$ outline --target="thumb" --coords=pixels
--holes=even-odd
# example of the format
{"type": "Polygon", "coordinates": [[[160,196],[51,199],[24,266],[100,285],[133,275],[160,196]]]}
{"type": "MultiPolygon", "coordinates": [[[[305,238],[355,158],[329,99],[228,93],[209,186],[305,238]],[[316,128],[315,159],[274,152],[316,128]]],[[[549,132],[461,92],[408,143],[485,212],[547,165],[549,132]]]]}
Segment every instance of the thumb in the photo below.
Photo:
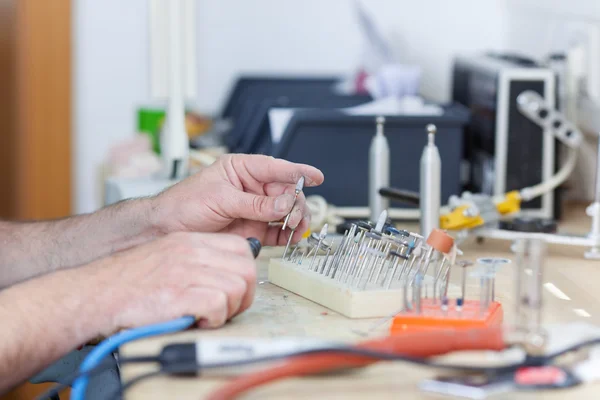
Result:
{"type": "Polygon", "coordinates": [[[276,197],[272,197],[247,193],[235,194],[238,199],[234,205],[234,209],[232,213],[234,217],[264,222],[270,222],[279,220],[285,216],[291,211],[294,204],[295,197],[291,194],[283,194],[276,197]]]}

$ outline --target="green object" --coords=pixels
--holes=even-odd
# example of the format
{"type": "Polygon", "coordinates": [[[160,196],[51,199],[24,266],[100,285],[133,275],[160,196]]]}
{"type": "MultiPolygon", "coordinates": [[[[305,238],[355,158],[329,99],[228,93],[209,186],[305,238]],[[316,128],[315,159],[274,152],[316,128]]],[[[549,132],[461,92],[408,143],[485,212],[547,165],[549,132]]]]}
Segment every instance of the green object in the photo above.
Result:
{"type": "Polygon", "coordinates": [[[151,140],[154,152],[160,155],[160,129],[164,120],[165,115],[165,111],[160,109],[139,108],[137,113],[138,121],[138,125],[137,127],[138,131],[149,135],[151,140]]]}

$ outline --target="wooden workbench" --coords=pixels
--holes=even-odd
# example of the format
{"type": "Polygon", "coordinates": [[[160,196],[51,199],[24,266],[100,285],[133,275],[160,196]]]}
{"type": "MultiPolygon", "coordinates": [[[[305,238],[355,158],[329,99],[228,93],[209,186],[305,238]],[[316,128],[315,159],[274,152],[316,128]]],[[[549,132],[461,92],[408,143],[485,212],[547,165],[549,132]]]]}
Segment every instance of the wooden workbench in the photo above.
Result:
{"type": "MultiPolygon", "coordinates": [[[[135,342],[122,348],[122,356],[155,354],[164,344],[175,341],[184,341],[213,336],[276,337],[289,336],[315,337],[354,341],[363,340],[366,331],[371,337],[385,334],[390,322],[374,327],[382,319],[350,320],[267,282],[267,265],[270,257],[281,257],[282,249],[264,249],[260,257],[256,297],[253,306],[221,329],[209,331],[198,330],[135,342]]],[[[420,392],[416,386],[421,379],[434,376],[437,372],[428,369],[400,363],[380,363],[350,374],[285,380],[262,387],[249,393],[244,399],[362,399],[367,398],[388,399],[432,399],[441,397],[420,392]]],[[[548,323],[583,320],[600,326],[600,261],[583,260],[583,248],[551,246],[543,277],[545,282],[552,282],[571,299],[561,299],[544,291],[544,321],[548,323]],[[572,310],[584,309],[590,316],[584,318],[572,310]]],[[[200,399],[225,381],[219,379],[156,377],[134,386],[126,395],[125,399],[200,399]]],[[[500,398],[513,399],[561,399],[567,395],[579,399],[600,399],[600,383],[561,391],[508,394],[500,398]]],[[[473,260],[483,256],[496,256],[514,259],[507,242],[486,240],[482,245],[470,240],[463,244],[464,258],[473,260]]],[[[507,321],[513,314],[512,267],[501,268],[496,281],[496,297],[503,305],[507,321]]],[[[575,233],[586,233],[589,229],[589,221],[585,216],[583,207],[569,207],[560,228],[575,233]]],[[[121,372],[124,382],[153,368],[140,366],[124,366],[121,372]]],[[[467,288],[467,297],[477,291],[477,283],[473,281],[467,288]]],[[[455,273],[453,281],[458,282],[458,277],[455,273]]]]}

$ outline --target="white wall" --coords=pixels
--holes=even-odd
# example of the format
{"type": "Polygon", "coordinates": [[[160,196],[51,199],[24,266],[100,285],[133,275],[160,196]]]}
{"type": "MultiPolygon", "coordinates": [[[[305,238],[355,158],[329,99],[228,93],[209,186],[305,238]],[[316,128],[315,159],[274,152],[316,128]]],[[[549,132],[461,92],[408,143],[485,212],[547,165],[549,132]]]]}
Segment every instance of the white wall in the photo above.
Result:
{"type": "MultiPolygon", "coordinates": [[[[219,111],[234,77],[243,72],[265,73],[342,74],[352,72],[360,61],[362,41],[350,0],[308,0],[300,1],[262,0],[198,0],[197,8],[198,44],[198,97],[194,102],[199,110],[210,113],[219,111]]],[[[101,202],[97,171],[110,145],[133,134],[135,126],[135,107],[149,101],[148,78],[147,4],[145,0],[77,0],[74,16],[75,50],[75,198],[76,212],[89,212],[100,206],[101,202]]],[[[404,61],[420,64],[424,69],[422,91],[427,97],[441,101],[448,100],[451,58],[454,53],[484,49],[502,49],[505,37],[505,0],[423,0],[418,2],[409,0],[362,0],[363,4],[387,37],[392,40],[394,49],[404,61]]]]}
{"type": "Polygon", "coordinates": [[[101,184],[99,168],[110,146],[114,143],[133,134],[136,125],[135,114],[135,107],[145,101],[148,95],[148,71],[146,67],[148,40],[148,8],[145,0],[76,0],[74,4],[73,34],[74,40],[74,144],[73,149],[74,171],[74,212],[79,213],[92,211],[101,205],[101,184]]]}

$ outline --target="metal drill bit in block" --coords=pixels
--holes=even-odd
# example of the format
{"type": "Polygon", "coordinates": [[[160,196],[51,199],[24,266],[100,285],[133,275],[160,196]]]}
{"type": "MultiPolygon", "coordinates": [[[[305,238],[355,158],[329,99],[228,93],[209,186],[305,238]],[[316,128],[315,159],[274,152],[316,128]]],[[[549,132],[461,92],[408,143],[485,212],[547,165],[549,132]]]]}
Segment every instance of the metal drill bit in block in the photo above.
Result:
{"type": "Polygon", "coordinates": [[[322,228],[318,236],[318,242],[315,248],[314,247],[315,251],[313,257],[309,266],[309,269],[312,269],[312,265],[316,259],[318,253],[321,248],[321,245],[323,241],[326,237],[327,236],[328,224],[325,224],[322,228]]]}
{"type": "Polygon", "coordinates": [[[393,251],[388,254],[392,257],[393,261],[391,272],[388,280],[387,281],[386,289],[389,289],[393,280],[395,274],[400,260],[403,260],[403,267],[401,271],[405,268],[408,262],[409,258],[409,256],[393,251]]]}
{"type": "Polygon", "coordinates": [[[467,268],[474,264],[470,261],[466,260],[464,260],[457,262],[458,263],[456,264],[462,268],[461,285],[461,295],[460,300],[461,298],[461,304],[464,302],[466,294],[466,288],[467,268]]]}

